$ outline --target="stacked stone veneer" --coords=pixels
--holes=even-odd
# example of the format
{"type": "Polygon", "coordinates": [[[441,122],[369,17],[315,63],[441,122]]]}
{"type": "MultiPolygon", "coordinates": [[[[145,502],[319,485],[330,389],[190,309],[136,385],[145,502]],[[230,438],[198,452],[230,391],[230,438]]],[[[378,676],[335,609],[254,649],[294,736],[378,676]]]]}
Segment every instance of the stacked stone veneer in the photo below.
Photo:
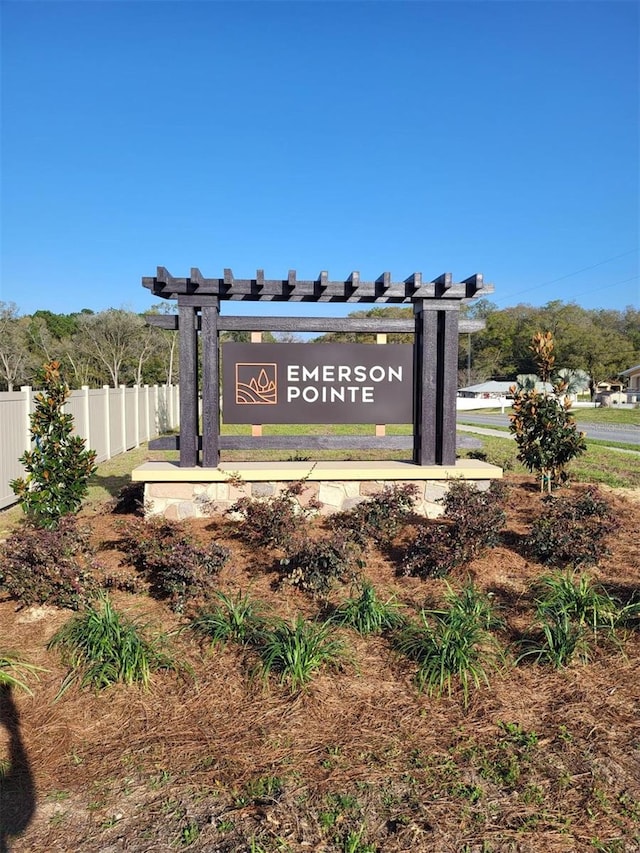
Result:
{"type": "MultiPolygon", "coordinates": [[[[162,515],[171,520],[181,520],[189,518],[206,517],[227,511],[240,497],[247,496],[255,499],[272,497],[285,489],[292,483],[280,482],[240,482],[232,479],[226,482],[146,482],[145,487],[145,505],[147,515],[162,515]]],[[[306,506],[312,499],[317,499],[321,506],[320,513],[326,515],[350,508],[396,483],[409,483],[415,485],[417,492],[415,503],[415,513],[431,518],[438,517],[444,511],[441,502],[451,480],[412,480],[387,481],[363,480],[346,480],[308,481],[297,499],[302,506],[306,506]]],[[[491,479],[470,479],[466,477],[467,482],[474,482],[479,489],[488,489],[491,479]]]]}

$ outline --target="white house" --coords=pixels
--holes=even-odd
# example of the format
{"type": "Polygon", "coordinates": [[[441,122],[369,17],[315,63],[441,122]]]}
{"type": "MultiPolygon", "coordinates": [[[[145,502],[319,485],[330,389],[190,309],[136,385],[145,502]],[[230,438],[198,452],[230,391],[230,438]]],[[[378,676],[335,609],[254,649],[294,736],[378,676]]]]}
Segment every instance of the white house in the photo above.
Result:
{"type": "Polygon", "coordinates": [[[630,402],[640,402],[640,364],[638,364],[619,374],[628,381],[627,390],[627,397],[630,402]]]}

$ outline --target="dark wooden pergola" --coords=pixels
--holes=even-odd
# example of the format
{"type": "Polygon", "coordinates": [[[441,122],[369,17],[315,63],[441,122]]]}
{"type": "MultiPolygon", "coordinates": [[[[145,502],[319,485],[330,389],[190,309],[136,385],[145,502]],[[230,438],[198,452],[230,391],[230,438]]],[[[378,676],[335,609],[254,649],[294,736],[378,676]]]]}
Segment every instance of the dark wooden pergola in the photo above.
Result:
{"type": "Polygon", "coordinates": [[[265,279],[263,270],[258,270],[254,279],[236,279],[228,268],[222,278],[206,278],[194,267],[187,278],[175,278],[162,266],[153,277],[143,277],[142,284],[156,296],[177,301],[178,315],[147,315],[147,322],[165,329],[179,329],[180,369],[180,438],[158,439],[154,447],[179,447],[181,467],[195,467],[200,460],[203,467],[218,467],[220,449],[255,448],[299,449],[303,447],[352,449],[370,447],[393,450],[413,447],[413,462],[418,465],[455,465],[458,335],[483,329],[484,323],[459,319],[461,301],[493,293],[493,285],[485,284],[480,273],[455,284],[449,272],[427,282],[418,272],[401,281],[393,281],[388,271],[374,281],[362,281],[358,272],[352,272],[344,281],[331,281],[326,271],[314,280],[300,280],[292,269],[286,279],[265,279]],[[364,332],[386,333],[405,332],[414,333],[414,417],[413,438],[398,436],[370,437],[274,436],[266,437],[220,436],[219,389],[219,334],[223,331],[364,332]],[[366,318],[220,317],[220,305],[221,301],[412,304],[414,319],[366,318]],[[202,436],[199,432],[198,377],[198,338],[202,345],[202,436]]]}

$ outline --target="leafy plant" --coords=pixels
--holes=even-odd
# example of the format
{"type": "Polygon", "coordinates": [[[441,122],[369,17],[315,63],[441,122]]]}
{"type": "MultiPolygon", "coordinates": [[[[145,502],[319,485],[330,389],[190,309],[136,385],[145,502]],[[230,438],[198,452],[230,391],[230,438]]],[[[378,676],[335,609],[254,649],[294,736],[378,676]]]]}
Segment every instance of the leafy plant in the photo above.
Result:
{"type": "Polygon", "coordinates": [[[281,564],[284,576],[289,583],[312,593],[326,593],[336,580],[344,580],[348,577],[354,577],[363,565],[361,546],[347,532],[335,531],[329,536],[315,540],[309,539],[303,540],[294,553],[282,559],[281,564]]]}
{"type": "Polygon", "coordinates": [[[182,612],[187,601],[196,595],[205,593],[211,589],[214,578],[229,558],[229,550],[212,541],[207,548],[198,547],[180,525],[165,519],[153,518],[149,520],[131,520],[127,522],[126,532],[121,541],[120,546],[129,562],[151,583],[151,594],[160,599],[169,599],[172,609],[177,612],[182,612]]]}
{"type": "Polygon", "coordinates": [[[345,651],[343,642],[333,635],[333,626],[327,622],[320,624],[306,621],[301,615],[292,622],[278,621],[263,635],[259,649],[264,676],[277,672],[281,684],[288,683],[292,694],[307,685],[314,673],[323,666],[336,666],[344,659],[345,651]]]}
{"type": "Polygon", "coordinates": [[[359,585],[360,595],[356,597],[351,597],[336,609],[330,620],[339,626],[349,626],[362,635],[377,634],[399,627],[404,621],[399,611],[399,606],[393,597],[384,602],[378,599],[374,586],[370,582],[365,580],[359,585]]]}
{"type": "Polygon", "coordinates": [[[399,569],[400,574],[424,578],[431,577],[441,577],[446,575],[459,564],[458,548],[451,525],[443,522],[434,522],[418,528],[412,539],[404,549],[399,569]]]}
{"type": "Polygon", "coordinates": [[[122,487],[113,501],[112,513],[117,514],[132,514],[143,515],[144,511],[144,483],[140,482],[132,482],[122,487]]]}
{"type": "Polygon", "coordinates": [[[506,519],[504,508],[506,493],[506,485],[500,480],[492,481],[488,489],[482,490],[472,483],[461,479],[452,481],[443,499],[444,509],[444,516],[452,522],[458,550],[458,562],[462,563],[469,562],[481,553],[485,548],[494,546],[500,542],[500,532],[504,526],[506,519]]]}
{"type": "Polygon", "coordinates": [[[506,518],[504,510],[505,488],[501,482],[495,481],[484,491],[480,490],[473,484],[463,480],[456,480],[451,483],[443,501],[445,509],[444,516],[448,521],[429,524],[420,528],[406,547],[401,562],[401,574],[423,577],[439,577],[447,574],[455,567],[473,560],[486,548],[497,544],[506,518]]]}
{"type": "Polygon", "coordinates": [[[535,471],[540,475],[541,491],[546,487],[550,494],[553,487],[567,480],[565,467],[573,459],[586,451],[586,441],[583,433],[577,430],[574,417],[570,414],[571,401],[566,395],[567,381],[560,376],[552,377],[555,361],[553,336],[548,332],[534,335],[530,349],[537,365],[542,389],[525,385],[513,388],[514,393],[510,428],[518,447],[518,458],[529,471],[535,471]]]}
{"type": "Polygon", "coordinates": [[[55,529],[26,527],[16,530],[6,541],[0,554],[0,584],[10,596],[25,606],[36,604],[49,604],[76,610],[97,594],[98,586],[91,572],[96,568],[87,530],[78,526],[77,521],[73,516],[62,518],[55,529]]]}
{"type": "Polygon", "coordinates": [[[538,615],[542,617],[549,612],[561,611],[566,613],[573,622],[589,628],[595,633],[601,628],[613,629],[618,619],[619,606],[602,586],[587,575],[570,572],[565,574],[546,575],[539,579],[534,587],[538,615]]]}
{"type": "Polygon", "coordinates": [[[159,669],[177,669],[176,663],[161,647],[163,638],[159,636],[152,640],[145,639],[142,625],[127,618],[114,609],[109,597],[105,595],[101,600],[100,609],[90,606],[82,613],[75,616],[58,631],[49,642],[48,648],[59,648],[65,665],[69,666],[69,672],[64,680],[58,695],[62,695],[72,683],[77,682],[83,687],[91,686],[97,689],[104,689],[116,683],[132,684],[138,682],[147,687],[152,672],[159,669]]]}
{"type": "Polygon", "coordinates": [[[541,633],[540,639],[536,640],[535,635],[530,634],[524,638],[523,645],[526,649],[516,662],[531,656],[539,663],[546,662],[559,669],[571,663],[575,656],[579,656],[584,661],[588,660],[589,648],[584,627],[572,621],[568,613],[561,610],[550,610],[538,617],[537,623],[541,633]]]}
{"type": "Polygon", "coordinates": [[[395,647],[404,655],[417,662],[416,682],[420,690],[426,690],[429,695],[441,696],[446,690],[451,696],[454,680],[459,682],[462,688],[464,705],[468,706],[470,687],[479,687],[482,682],[489,683],[485,667],[496,665],[498,657],[495,639],[487,632],[494,619],[491,603],[471,583],[459,595],[449,587],[446,596],[447,609],[441,610],[421,610],[421,624],[409,623],[395,638],[395,647]]]}
{"type": "Polygon", "coordinates": [[[77,512],[88,490],[88,479],[96,469],[94,451],[85,449],[85,440],[73,433],[73,416],[63,412],[63,406],[70,392],[60,373],[60,362],[52,361],[43,366],[36,379],[44,388],[35,398],[35,409],[30,418],[30,432],[34,447],[19,458],[26,471],[26,476],[12,480],[10,485],[16,495],[30,523],[36,526],[50,529],[56,527],[62,517],[77,512]]]}
{"type": "Polygon", "coordinates": [[[214,593],[221,604],[202,611],[191,620],[188,627],[197,633],[207,637],[213,645],[220,643],[225,644],[231,641],[244,645],[256,643],[264,627],[264,622],[262,616],[263,607],[261,603],[254,600],[248,595],[238,591],[235,598],[219,591],[214,593]]]}
{"type": "Polygon", "coordinates": [[[606,554],[606,536],[617,529],[618,523],[607,502],[594,486],[581,494],[573,496],[548,497],[544,499],[544,513],[533,522],[530,533],[526,540],[526,546],[534,558],[541,562],[554,565],[581,564],[595,564],[606,554]]]}
{"type": "Polygon", "coordinates": [[[617,626],[625,621],[626,608],[622,608],[602,587],[586,575],[578,575],[574,572],[566,574],[548,575],[539,579],[533,588],[536,605],[536,616],[534,624],[523,642],[525,650],[518,660],[533,657],[539,662],[547,662],[558,668],[569,665],[576,656],[585,661],[589,658],[591,644],[596,641],[598,633],[604,631],[608,637],[613,637],[617,626]]]}
{"type": "Polygon", "coordinates": [[[363,548],[371,540],[382,546],[388,546],[411,514],[417,489],[415,484],[405,483],[385,487],[379,494],[364,500],[351,509],[333,514],[330,518],[331,527],[337,531],[348,532],[363,548]]]}
{"type": "Polygon", "coordinates": [[[5,688],[18,688],[32,696],[32,692],[25,681],[26,677],[31,676],[37,677],[37,673],[43,670],[42,668],[27,662],[15,655],[7,651],[0,653],[0,689],[5,688]]]}
{"type": "Polygon", "coordinates": [[[243,540],[252,545],[285,548],[290,547],[293,540],[305,530],[308,518],[315,514],[321,505],[314,498],[304,506],[298,500],[306,485],[306,480],[303,479],[291,484],[277,495],[266,498],[241,497],[227,512],[240,514],[242,520],[238,530],[243,540]]]}

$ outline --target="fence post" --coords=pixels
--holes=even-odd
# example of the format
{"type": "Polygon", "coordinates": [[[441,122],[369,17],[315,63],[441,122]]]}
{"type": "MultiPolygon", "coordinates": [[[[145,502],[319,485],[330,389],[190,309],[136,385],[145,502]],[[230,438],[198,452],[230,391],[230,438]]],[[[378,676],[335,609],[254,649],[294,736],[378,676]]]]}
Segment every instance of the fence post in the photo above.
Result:
{"type": "Polygon", "coordinates": [[[126,423],[126,385],[119,385],[120,397],[120,416],[123,447],[123,452],[126,452],[128,448],[127,446],[126,423]]]}
{"type": "Polygon", "coordinates": [[[29,451],[31,447],[31,423],[30,419],[32,400],[32,386],[21,386],[20,390],[24,395],[24,450],[29,451]]]}
{"type": "Polygon", "coordinates": [[[105,416],[104,420],[105,432],[106,458],[111,459],[111,436],[110,413],[110,385],[103,385],[102,388],[105,398],[105,404],[104,408],[105,416]]]}
{"type": "Polygon", "coordinates": [[[139,405],[139,394],[140,388],[138,384],[134,384],[133,388],[134,392],[134,446],[137,448],[140,442],[140,428],[139,405]]]}
{"type": "Polygon", "coordinates": [[[148,383],[143,386],[144,390],[144,399],[145,431],[144,440],[148,442],[150,438],[150,389],[148,383]]]}
{"type": "Polygon", "coordinates": [[[157,383],[153,387],[153,409],[154,421],[153,434],[155,438],[159,433],[159,425],[160,421],[159,414],[159,387],[157,383]]]}
{"type": "Polygon", "coordinates": [[[89,395],[89,386],[84,384],[81,388],[83,395],[83,415],[85,431],[84,439],[88,448],[91,448],[91,429],[90,418],[89,395]]]}

